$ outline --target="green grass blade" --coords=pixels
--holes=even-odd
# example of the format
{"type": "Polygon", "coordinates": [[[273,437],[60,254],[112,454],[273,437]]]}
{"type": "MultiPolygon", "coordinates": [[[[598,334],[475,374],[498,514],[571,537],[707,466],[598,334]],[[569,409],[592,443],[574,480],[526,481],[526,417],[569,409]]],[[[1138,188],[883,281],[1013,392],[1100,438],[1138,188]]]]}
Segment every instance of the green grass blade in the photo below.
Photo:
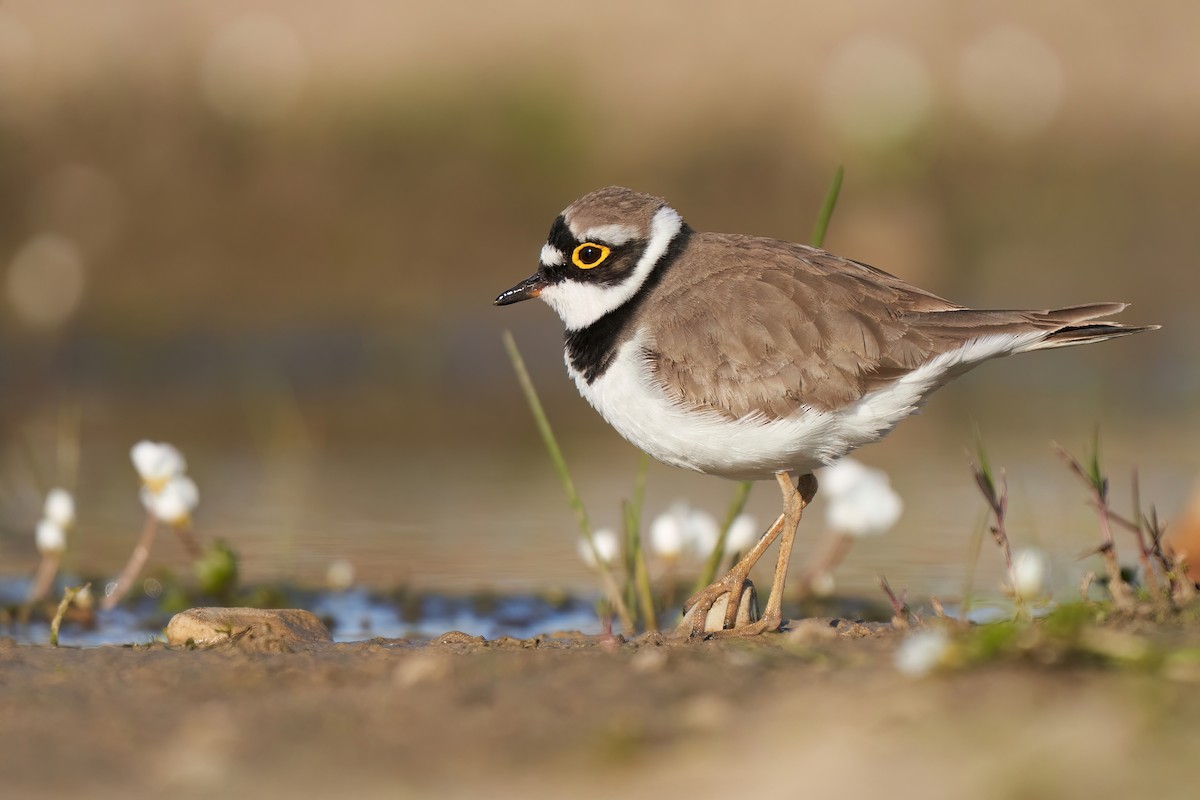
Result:
{"type": "Polygon", "coordinates": [[[657,615],[654,608],[653,595],[643,546],[639,532],[639,523],[634,503],[626,502],[623,507],[627,532],[627,541],[630,551],[627,593],[627,601],[635,613],[635,619],[640,618],[644,630],[657,630],[657,615]]]}
{"type": "Polygon", "coordinates": [[[822,248],[826,234],[841,191],[844,174],[844,166],[838,165],[826,195],[810,238],[810,244],[814,247],[822,248]]]}
{"type": "Polygon", "coordinates": [[[590,523],[586,511],[568,471],[566,463],[528,372],[511,333],[506,330],[503,334],[503,342],[542,439],[558,474],[569,504],[574,512],[583,537],[592,551],[598,572],[610,601],[613,605],[623,627],[631,633],[634,629],[632,618],[609,566],[602,559],[596,547],[590,523]]]}
{"type": "Polygon", "coordinates": [[[59,630],[64,616],[70,605],[78,594],[91,586],[90,582],[83,585],[66,589],[63,597],[52,620],[50,627],[49,642],[51,647],[59,647],[59,630]]]}
{"type": "Polygon", "coordinates": [[[970,540],[966,571],[960,606],[959,618],[965,622],[970,611],[973,599],[974,586],[983,539],[988,526],[988,517],[986,511],[981,511],[971,540],[970,540]]]}
{"type": "Polygon", "coordinates": [[[645,555],[645,550],[641,535],[641,524],[650,457],[643,452],[640,459],[635,485],[633,501],[626,506],[626,523],[633,548],[633,581],[636,588],[636,600],[643,618],[645,630],[657,630],[657,618],[645,555]]]}
{"type": "Polygon", "coordinates": [[[621,566],[621,573],[623,598],[630,611],[632,619],[636,626],[638,622],[639,610],[636,581],[636,565],[640,548],[640,541],[631,501],[623,500],[621,504],[623,540],[621,566]]]}

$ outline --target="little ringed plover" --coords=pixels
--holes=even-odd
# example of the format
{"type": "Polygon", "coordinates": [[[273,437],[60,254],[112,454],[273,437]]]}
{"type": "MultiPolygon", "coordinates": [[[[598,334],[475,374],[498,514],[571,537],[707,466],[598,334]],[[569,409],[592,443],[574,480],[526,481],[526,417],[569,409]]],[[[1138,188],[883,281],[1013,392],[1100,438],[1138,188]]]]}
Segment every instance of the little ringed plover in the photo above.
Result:
{"type": "Polygon", "coordinates": [[[626,439],[663,463],[735,479],[777,478],[784,500],[784,513],[730,572],[688,601],[685,611],[697,606],[690,634],[701,636],[710,607],[728,592],[724,634],[743,635],[777,629],[790,550],[800,516],[817,489],[812,471],[884,436],[901,420],[917,411],[934,390],[986,360],[1017,353],[1092,343],[1157,328],[1101,320],[1125,309],[1123,303],[1095,303],[1050,310],[975,310],[952,303],[876,268],[808,246],[761,237],[693,231],[664,199],[618,187],[607,187],[576,200],[554,219],[535,274],[495,298],[496,306],[539,297],[556,311],[566,326],[564,353],[567,369],[584,398],[626,439]],[[732,628],[749,571],[776,538],[782,539],[773,585],[763,617],[756,623],[732,628]]]}

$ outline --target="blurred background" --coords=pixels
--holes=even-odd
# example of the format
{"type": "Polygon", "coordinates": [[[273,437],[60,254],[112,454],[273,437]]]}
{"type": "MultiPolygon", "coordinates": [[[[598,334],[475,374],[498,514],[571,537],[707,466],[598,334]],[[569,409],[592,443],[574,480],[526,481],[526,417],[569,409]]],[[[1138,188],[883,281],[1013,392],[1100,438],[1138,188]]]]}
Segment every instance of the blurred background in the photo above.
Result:
{"type": "MultiPolygon", "coordinates": [[[[249,579],[319,581],[331,559],[349,559],[365,583],[459,589],[593,585],[575,550],[575,527],[499,342],[504,327],[516,335],[595,522],[617,524],[639,457],[584,404],[563,372],[560,322],[540,303],[493,309],[494,295],[531,273],[553,217],[577,195],[614,182],[666,197],[695,228],[806,240],[834,168],[844,163],[847,180],[825,245],[969,306],[1050,307],[1106,299],[1132,302],[1125,321],[1163,324],[1163,331],[1099,346],[992,363],[938,393],[928,410],[859,456],[890,471],[907,509],[896,531],[858,547],[838,577],[841,588],[871,592],[878,572],[914,593],[956,593],[982,508],[963,456],[979,431],[1011,481],[1011,537],[1050,550],[1064,587],[1089,565],[1075,558],[1097,539],[1083,490],[1049,451],[1052,438],[1082,455],[1099,427],[1118,509],[1127,507],[1129,470],[1140,468],[1144,495],[1168,516],[1181,506],[1197,473],[1200,320],[1195,313],[1200,172],[1200,7],[1192,3],[697,3],[414,4],[119,0],[84,4],[32,1],[0,4],[0,576],[26,576],[37,562],[32,533],[46,489],[60,483],[76,491],[80,517],[64,561],[74,572],[113,574],[124,561],[142,520],[128,448],[140,438],[168,440],[183,450],[201,493],[197,532],[230,540],[249,579]]],[[[720,515],[732,484],[653,465],[646,502],[651,515],[680,497],[720,515]]],[[[775,487],[759,486],[750,506],[764,526],[779,508],[775,487]]],[[[177,541],[162,539],[152,561],[187,564],[177,541]]],[[[999,558],[986,543],[980,569],[999,573],[999,558]]]]}

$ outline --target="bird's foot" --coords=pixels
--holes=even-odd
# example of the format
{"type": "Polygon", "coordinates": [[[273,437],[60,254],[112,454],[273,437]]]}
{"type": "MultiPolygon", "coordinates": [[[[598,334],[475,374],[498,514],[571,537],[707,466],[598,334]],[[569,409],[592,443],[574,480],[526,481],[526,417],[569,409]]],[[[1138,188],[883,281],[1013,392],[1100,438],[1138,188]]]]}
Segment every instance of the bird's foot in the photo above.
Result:
{"type": "Polygon", "coordinates": [[[692,596],[684,605],[684,617],[675,632],[678,636],[690,638],[703,638],[715,632],[723,631],[730,633],[748,629],[758,623],[757,593],[752,582],[742,576],[731,573],[692,596]],[[739,599],[734,607],[730,609],[734,597],[739,599]]]}
{"type": "Polygon", "coordinates": [[[754,636],[778,630],[782,624],[782,618],[778,615],[768,615],[754,622],[725,629],[713,630],[703,634],[705,639],[714,639],[747,637],[754,636]]]}

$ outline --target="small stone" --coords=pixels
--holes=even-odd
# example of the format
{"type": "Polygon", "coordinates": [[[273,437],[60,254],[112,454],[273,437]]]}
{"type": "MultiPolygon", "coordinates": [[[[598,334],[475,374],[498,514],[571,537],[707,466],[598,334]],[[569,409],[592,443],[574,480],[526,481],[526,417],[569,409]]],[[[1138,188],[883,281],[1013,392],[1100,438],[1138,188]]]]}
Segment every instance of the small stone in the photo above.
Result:
{"type": "Polygon", "coordinates": [[[577,640],[586,638],[585,634],[578,630],[557,630],[542,635],[542,639],[559,640],[577,640]]]}
{"type": "Polygon", "coordinates": [[[812,618],[789,622],[786,638],[789,643],[800,646],[811,646],[826,641],[838,639],[839,635],[836,625],[831,625],[829,619],[818,619],[812,618]]]}
{"type": "MultiPolygon", "coordinates": [[[[833,626],[838,636],[842,638],[851,639],[856,639],[874,636],[875,634],[871,627],[858,620],[837,619],[833,621],[833,626]]],[[[889,622],[886,627],[891,627],[889,622]]]]}
{"type": "Polygon", "coordinates": [[[252,650],[282,650],[297,645],[330,642],[332,638],[327,628],[312,613],[299,609],[270,609],[204,607],[190,609],[175,615],[168,624],[165,631],[168,644],[172,646],[193,645],[203,647],[225,644],[252,650]]]}
{"type": "Polygon", "coordinates": [[[634,642],[640,645],[657,647],[665,644],[667,639],[660,631],[654,630],[652,631],[647,631],[634,638],[634,642]]]}
{"type": "Polygon", "coordinates": [[[510,649],[523,648],[526,646],[523,640],[509,636],[500,636],[492,640],[491,644],[497,647],[510,649]]]}
{"type": "Polygon", "coordinates": [[[482,636],[473,636],[461,631],[451,631],[446,633],[434,640],[434,644],[485,644],[487,640],[482,636]]]}

